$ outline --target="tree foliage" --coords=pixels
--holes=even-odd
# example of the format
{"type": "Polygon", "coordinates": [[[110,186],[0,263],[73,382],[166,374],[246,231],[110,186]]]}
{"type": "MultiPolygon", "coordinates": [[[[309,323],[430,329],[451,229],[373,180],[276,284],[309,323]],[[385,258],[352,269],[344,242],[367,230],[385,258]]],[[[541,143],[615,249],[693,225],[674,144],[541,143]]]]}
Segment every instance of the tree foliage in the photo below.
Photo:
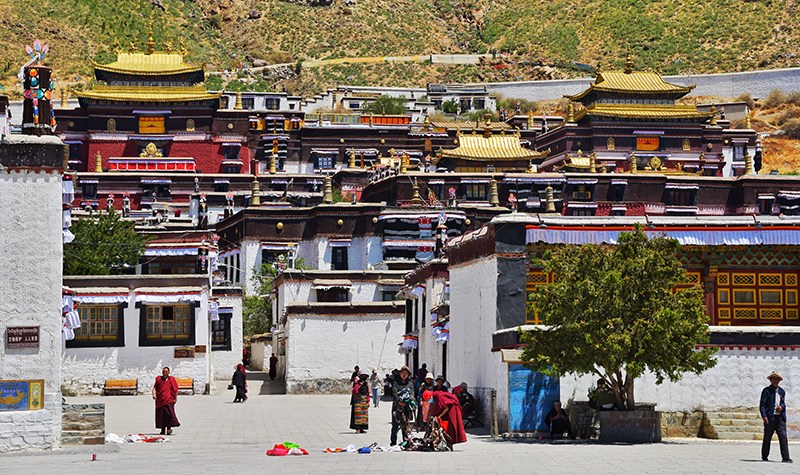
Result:
{"type": "Polygon", "coordinates": [[[362,109],[365,113],[369,113],[379,115],[401,115],[406,113],[406,107],[407,99],[403,97],[394,97],[386,95],[381,95],[370,103],[364,103],[362,109]]]}
{"type": "Polygon", "coordinates": [[[122,274],[138,264],[149,238],[136,232],[134,228],[134,222],[122,219],[120,213],[113,212],[93,214],[89,219],[74,220],[70,229],[76,238],[71,242],[64,245],[64,256],[63,269],[64,275],[101,275],[122,274]]]}
{"type": "Polygon", "coordinates": [[[685,372],[700,373],[714,366],[713,349],[697,349],[695,345],[708,343],[709,337],[702,290],[697,286],[675,291],[675,287],[689,282],[678,256],[680,246],[676,240],[661,237],[649,239],[638,225],[632,233],[621,233],[617,246],[585,245],[569,245],[549,252],[541,262],[543,269],[555,276],[553,283],[539,288],[532,296],[544,326],[523,334],[523,358],[533,369],[552,375],[571,373],[594,374],[606,380],[616,396],[618,408],[635,409],[634,379],[649,371],[655,375],[658,385],[665,380],[678,381],[685,372]]]}
{"type": "Polygon", "coordinates": [[[272,301],[270,295],[273,288],[273,283],[277,273],[275,267],[269,264],[262,264],[260,268],[254,274],[256,291],[249,295],[245,295],[243,299],[243,330],[244,334],[249,336],[269,332],[272,325],[272,301]]]}
{"type": "MultiPolygon", "coordinates": [[[[255,282],[255,290],[251,293],[246,291],[243,300],[243,334],[249,336],[270,332],[272,325],[272,301],[271,296],[273,289],[274,281],[278,274],[278,270],[274,264],[263,264],[255,270],[254,278],[255,282]]],[[[295,261],[294,269],[306,269],[307,267],[301,257],[295,261]]]]}

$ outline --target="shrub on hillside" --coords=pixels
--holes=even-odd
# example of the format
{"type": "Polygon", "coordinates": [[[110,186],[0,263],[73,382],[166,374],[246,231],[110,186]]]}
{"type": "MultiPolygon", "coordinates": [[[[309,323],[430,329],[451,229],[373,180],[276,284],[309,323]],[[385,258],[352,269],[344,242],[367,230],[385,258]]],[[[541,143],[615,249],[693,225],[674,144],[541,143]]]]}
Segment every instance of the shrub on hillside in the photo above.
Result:
{"type": "Polygon", "coordinates": [[[794,139],[800,139],[800,118],[796,118],[787,121],[782,127],[788,137],[794,139]]]}
{"type": "Polygon", "coordinates": [[[791,106],[785,110],[778,115],[775,120],[775,124],[778,126],[781,126],[793,119],[800,118],[800,109],[794,106],[791,106]]]}
{"type": "Polygon", "coordinates": [[[783,104],[786,102],[787,98],[786,94],[779,90],[773,89],[769,94],[762,102],[762,103],[765,108],[773,108],[783,104]]]}
{"type": "Polygon", "coordinates": [[[753,98],[750,93],[744,93],[735,98],[734,100],[740,102],[745,102],[747,105],[751,110],[755,108],[756,106],[755,100],[753,98]]]}

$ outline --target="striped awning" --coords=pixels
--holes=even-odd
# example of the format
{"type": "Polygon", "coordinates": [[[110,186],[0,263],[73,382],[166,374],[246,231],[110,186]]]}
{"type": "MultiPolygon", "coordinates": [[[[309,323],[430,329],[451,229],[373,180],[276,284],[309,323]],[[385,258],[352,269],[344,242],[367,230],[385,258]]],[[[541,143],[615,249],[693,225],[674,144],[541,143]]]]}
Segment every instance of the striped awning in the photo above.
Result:
{"type": "MultiPolygon", "coordinates": [[[[681,245],[705,245],[710,246],[733,245],[800,245],[800,228],[795,227],[765,228],[746,227],[714,228],[705,227],[703,228],[660,228],[646,229],[645,233],[650,237],[665,237],[677,239],[681,245]]],[[[589,227],[573,227],[551,226],[544,228],[536,226],[528,226],[526,232],[526,243],[579,244],[616,244],[621,232],[629,232],[632,228],[608,227],[595,228],[589,227]]]]}

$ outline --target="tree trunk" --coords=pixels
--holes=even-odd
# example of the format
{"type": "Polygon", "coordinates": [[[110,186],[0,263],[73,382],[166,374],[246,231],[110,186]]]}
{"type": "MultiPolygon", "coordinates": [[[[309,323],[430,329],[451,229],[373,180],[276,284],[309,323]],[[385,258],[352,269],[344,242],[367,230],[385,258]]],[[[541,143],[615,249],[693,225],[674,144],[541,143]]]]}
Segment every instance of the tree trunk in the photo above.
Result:
{"type": "Polygon", "coordinates": [[[626,399],[627,405],[626,409],[631,411],[635,410],[634,387],[634,378],[632,378],[627,374],[625,380],[625,385],[626,399]]]}

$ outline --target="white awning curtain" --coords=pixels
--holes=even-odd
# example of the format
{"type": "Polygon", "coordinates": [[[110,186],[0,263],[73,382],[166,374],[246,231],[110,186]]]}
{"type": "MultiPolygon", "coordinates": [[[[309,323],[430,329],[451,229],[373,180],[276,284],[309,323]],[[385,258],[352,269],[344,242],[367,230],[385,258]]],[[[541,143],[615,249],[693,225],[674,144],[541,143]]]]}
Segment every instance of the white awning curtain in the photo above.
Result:
{"type": "Polygon", "coordinates": [[[145,249],[144,256],[152,257],[157,256],[180,256],[197,255],[198,249],[195,245],[194,247],[166,247],[162,248],[158,247],[152,247],[145,249]]]}
{"type": "Polygon", "coordinates": [[[328,242],[331,247],[350,247],[351,245],[351,240],[332,240],[328,242]]]}
{"type": "Polygon", "coordinates": [[[382,242],[383,247],[392,248],[410,248],[431,247],[435,247],[436,241],[435,239],[428,240],[406,239],[397,239],[389,240],[387,239],[382,242]]]}
{"type": "Polygon", "coordinates": [[[189,287],[185,288],[143,288],[135,289],[135,302],[139,302],[147,304],[178,303],[185,303],[200,302],[202,295],[202,289],[198,287],[189,287]]]}
{"type": "Polygon", "coordinates": [[[319,290],[326,290],[334,288],[348,288],[352,287],[352,282],[347,279],[315,279],[312,283],[312,288],[319,290]]]}
{"type": "Polygon", "coordinates": [[[296,247],[287,243],[263,242],[262,242],[260,246],[261,250],[287,251],[296,249],[296,247]]]}
{"type": "Polygon", "coordinates": [[[219,254],[219,260],[239,254],[241,252],[240,249],[231,249],[233,250],[228,250],[223,252],[219,254]]]}
{"type": "Polygon", "coordinates": [[[669,183],[665,184],[665,189],[699,189],[699,185],[695,184],[686,184],[672,183],[669,183]]]}
{"type": "Polygon", "coordinates": [[[128,302],[130,291],[126,288],[86,288],[82,289],[73,289],[73,297],[74,301],[84,305],[89,304],[118,304],[128,302]]]}

